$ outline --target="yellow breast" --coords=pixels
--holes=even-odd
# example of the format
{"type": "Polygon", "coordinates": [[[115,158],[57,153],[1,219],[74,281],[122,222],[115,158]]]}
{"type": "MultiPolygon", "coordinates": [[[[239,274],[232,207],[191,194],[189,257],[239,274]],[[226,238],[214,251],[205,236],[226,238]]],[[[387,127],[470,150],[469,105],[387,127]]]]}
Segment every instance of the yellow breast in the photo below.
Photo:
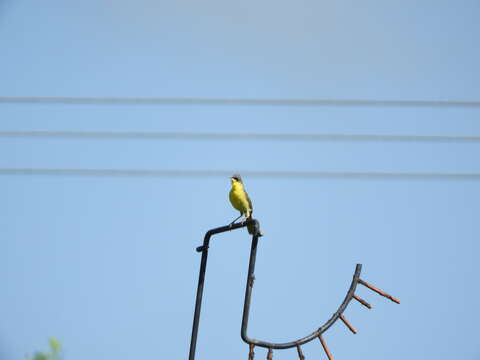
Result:
{"type": "Polygon", "coordinates": [[[251,212],[250,206],[247,197],[246,193],[241,185],[233,184],[231,191],[230,189],[229,198],[232,205],[232,206],[243,214],[247,214],[251,212]]]}

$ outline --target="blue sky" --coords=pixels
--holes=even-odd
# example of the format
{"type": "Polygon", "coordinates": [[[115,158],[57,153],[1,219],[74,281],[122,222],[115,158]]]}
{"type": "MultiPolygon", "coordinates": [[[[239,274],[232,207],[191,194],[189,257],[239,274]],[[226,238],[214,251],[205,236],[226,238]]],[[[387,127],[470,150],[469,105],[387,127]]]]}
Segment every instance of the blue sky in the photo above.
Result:
{"type": "MultiPolygon", "coordinates": [[[[2,0],[0,4],[0,96],[286,98],[480,100],[479,9],[477,1],[415,1],[241,2],[84,1],[79,3],[49,0],[43,2],[2,0]]],[[[344,178],[243,177],[266,236],[260,239],[250,324],[250,336],[273,341],[286,341],[306,335],[322,324],[335,311],[348,288],[356,263],[363,263],[362,278],[401,299],[399,306],[359,287],[358,294],[375,306],[371,311],[353,302],[344,314],[360,332],[353,336],[340,322],[324,335],[336,359],[479,359],[480,353],[475,325],[479,322],[477,265],[480,201],[479,180],[344,178]]],[[[228,202],[229,177],[126,177],[2,175],[0,222],[4,233],[0,242],[0,280],[4,287],[0,301],[0,359],[14,360],[46,347],[48,336],[56,336],[64,346],[65,360],[104,359],[187,358],[200,256],[195,250],[208,229],[226,224],[237,215],[228,202]]],[[[241,170],[433,172],[480,172],[478,142],[210,140],[0,137],[0,168],[75,168],[241,170]]],[[[400,106],[310,106],[170,104],[0,104],[0,130],[158,131],[447,135],[480,136],[479,107],[400,106]]],[[[248,349],[239,336],[249,245],[246,230],[215,237],[210,252],[196,359],[246,358],[248,349]]],[[[320,345],[314,342],[303,347],[306,358],[326,358],[320,345]]],[[[295,350],[273,353],[276,360],[295,358],[295,350]]],[[[267,354],[259,349],[256,356],[263,359],[267,354]]]]}

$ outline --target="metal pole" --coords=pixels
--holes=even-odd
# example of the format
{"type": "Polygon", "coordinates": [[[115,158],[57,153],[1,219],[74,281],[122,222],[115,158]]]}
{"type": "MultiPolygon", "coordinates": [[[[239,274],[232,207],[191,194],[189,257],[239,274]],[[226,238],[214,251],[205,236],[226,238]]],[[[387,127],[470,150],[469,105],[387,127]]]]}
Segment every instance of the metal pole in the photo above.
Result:
{"type": "Polygon", "coordinates": [[[190,349],[189,356],[189,360],[194,360],[197,340],[198,330],[201,308],[203,293],[208,252],[208,240],[210,239],[205,239],[203,247],[200,270],[197,291],[196,299],[194,316],[192,330],[190,349]]]}
{"type": "Polygon", "coordinates": [[[243,314],[242,318],[241,333],[241,338],[246,342],[250,344],[247,334],[248,323],[250,307],[251,299],[251,293],[253,288],[255,277],[254,272],[255,268],[256,256],[258,241],[258,235],[254,235],[252,240],[248,271],[246,287],[245,294],[243,314]]]}

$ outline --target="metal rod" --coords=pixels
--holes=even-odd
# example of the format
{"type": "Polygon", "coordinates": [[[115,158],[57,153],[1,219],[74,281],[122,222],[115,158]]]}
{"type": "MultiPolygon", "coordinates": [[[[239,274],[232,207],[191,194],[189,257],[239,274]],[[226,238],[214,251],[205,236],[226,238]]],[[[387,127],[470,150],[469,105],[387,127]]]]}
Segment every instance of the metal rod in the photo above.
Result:
{"type": "Polygon", "coordinates": [[[340,315],[340,318],[344,323],[350,330],[354,335],[355,333],[356,335],[357,331],[348,321],[343,315],[344,314],[340,315]]]}
{"type": "Polygon", "coordinates": [[[297,352],[300,360],[305,360],[305,357],[301,348],[300,345],[297,345],[297,352]]]}
{"type": "Polygon", "coordinates": [[[243,314],[242,319],[241,332],[241,336],[244,341],[249,344],[257,344],[249,339],[246,333],[247,332],[249,316],[250,307],[251,299],[251,293],[253,288],[255,276],[254,275],[255,266],[256,258],[256,254],[258,242],[258,236],[254,235],[252,238],[252,240],[249,263],[247,279],[245,294],[243,314]]]}
{"type": "Polygon", "coordinates": [[[273,358],[273,352],[271,348],[269,348],[267,355],[267,360],[272,360],[273,358]]]}
{"type": "Polygon", "coordinates": [[[191,342],[190,347],[189,360],[194,360],[197,340],[198,331],[202,301],[206,267],[208,254],[208,239],[206,239],[203,246],[204,248],[202,254],[197,291],[195,307],[194,317],[192,329],[191,342]]]}
{"type": "Polygon", "coordinates": [[[359,280],[358,282],[363,285],[382,296],[387,298],[392,301],[398,304],[400,304],[400,300],[390,295],[385,292],[366,282],[360,279],[359,280]]]}
{"type": "Polygon", "coordinates": [[[319,335],[318,337],[323,348],[329,360],[333,360],[333,357],[330,352],[327,345],[324,340],[322,335],[319,335]]]}
{"type": "Polygon", "coordinates": [[[249,344],[249,351],[248,360],[254,360],[254,354],[255,356],[254,349],[255,345],[253,344],[249,344]]]}
{"type": "Polygon", "coordinates": [[[355,294],[354,293],[353,298],[369,309],[372,309],[372,305],[371,305],[367,302],[361,298],[359,297],[355,294]]]}

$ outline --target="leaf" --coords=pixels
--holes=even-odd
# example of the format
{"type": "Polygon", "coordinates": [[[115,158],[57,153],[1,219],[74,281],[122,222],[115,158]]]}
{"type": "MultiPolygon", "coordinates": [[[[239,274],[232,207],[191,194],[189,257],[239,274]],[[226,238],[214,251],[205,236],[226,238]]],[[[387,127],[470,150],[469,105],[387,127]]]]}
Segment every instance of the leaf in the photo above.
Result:
{"type": "Polygon", "coordinates": [[[36,352],[34,356],[33,360],[48,360],[48,355],[44,353],[38,352],[36,352]]]}
{"type": "Polygon", "coordinates": [[[59,352],[60,352],[61,348],[61,344],[60,343],[56,338],[52,337],[49,340],[49,344],[52,351],[55,354],[59,352]]]}

